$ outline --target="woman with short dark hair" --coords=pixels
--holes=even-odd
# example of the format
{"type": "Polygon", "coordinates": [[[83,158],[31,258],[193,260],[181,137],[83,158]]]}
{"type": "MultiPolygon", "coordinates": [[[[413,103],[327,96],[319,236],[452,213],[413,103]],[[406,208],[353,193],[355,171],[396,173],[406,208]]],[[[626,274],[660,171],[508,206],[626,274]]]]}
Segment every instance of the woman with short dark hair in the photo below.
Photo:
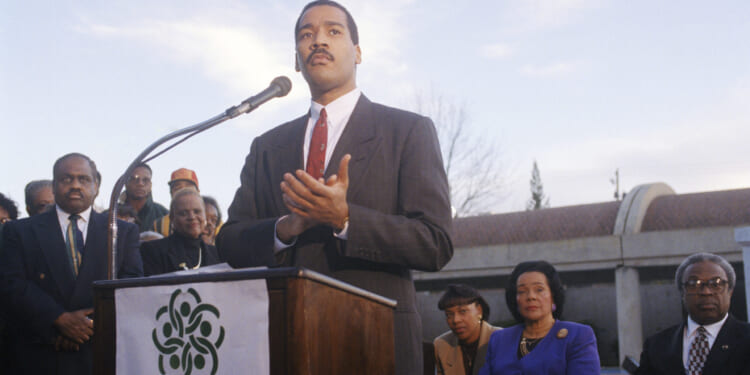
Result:
{"type": "Polygon", "coordinates": [[[479,369],[483,366],[490,335],[496,330],[501,329],[491,325],[487,322],[490,311],[489,306],[482,296],[472,287],[461,284],[449,285],[439,302],[437,307],[445,312],[446,322],[451,330],[434,339],[436,368],[439,375],[459,375],[478,374],[479,369]]]}
{"type": "Polygon", "coordinates": [[[564,300],[564,290],[558,274],[554,267],[546,261],[532,261],[518,264],[511,273],[509,284],[506,290],[506,302],[510,311],[519,324],[494,333],[490,339],[485,366],[480,371],[481,375],[502,375],[525,374],[553,375],[560,374],[591,375],[600,373],[600,365],[595,336],[590,326],[559,320],[563,310],[564,300]]]}

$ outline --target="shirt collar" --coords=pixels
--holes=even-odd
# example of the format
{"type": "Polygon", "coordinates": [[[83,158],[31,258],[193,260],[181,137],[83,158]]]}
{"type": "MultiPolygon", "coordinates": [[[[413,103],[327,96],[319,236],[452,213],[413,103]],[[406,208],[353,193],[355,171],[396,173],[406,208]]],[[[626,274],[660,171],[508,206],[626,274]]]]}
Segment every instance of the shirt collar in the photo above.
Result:
{"type": "Polygon", "coordinates": [[[355,87],[354,89],[331,102],[325,106],[312,100],[311,103],[310,116],[315,120],[320,117],[320,112],[322,108],[326,109],[327,118],[329,123],[339,123],[341,119],[350,115],[354,108],[361,94],[361,90],[355,87]]]}
{"type": "MultiPolygon", "coordinates": [[[[708,335],[713,338],[717,337],[718,333],[728,317],[728,312],[724,317],[724,318],[717,322],[707,325],[702,325],[706,330],[708,335]]],[[[690,337],[696,333],[697,328],[701,326],[697,323],[688,315],[687,324],[687,337],[690,337]]]]}
{"type": "MultiPolygon", "coordinates": [[[[66,212],[60,208],[60,206],[56,204],[55,206],[59,222],[63,225],[67,225],[69,221],[69,217],[71,214],[66,212]]],[[[92,208],[90,205],[87,209],[77,214],[83,219],[83,223],[88,223],[90,218],[92,208]]]]}

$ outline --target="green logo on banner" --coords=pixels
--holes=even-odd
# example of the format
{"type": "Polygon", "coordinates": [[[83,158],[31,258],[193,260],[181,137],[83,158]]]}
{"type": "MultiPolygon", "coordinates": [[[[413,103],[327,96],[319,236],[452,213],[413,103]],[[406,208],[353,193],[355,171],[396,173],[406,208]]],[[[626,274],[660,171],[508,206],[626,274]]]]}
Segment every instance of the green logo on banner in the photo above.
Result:
{"type": "Polygon", "coordinates": [[[201,297],[193,288],[189,288],[185,294],[179,288],[173,292],[168,305],[163,306],[156,312],[156,320],[157,324],[152,333],[152,339],[159,353],[158,366],[161,374],[173,373],[188,375],[194,373],[206,373],[210,370],[210,375],[216,375],[219,364],[217,352],[224,339],[225,333],[224,327],[219,325],[220,312],[215,306],[201,302],[201,297]]]}

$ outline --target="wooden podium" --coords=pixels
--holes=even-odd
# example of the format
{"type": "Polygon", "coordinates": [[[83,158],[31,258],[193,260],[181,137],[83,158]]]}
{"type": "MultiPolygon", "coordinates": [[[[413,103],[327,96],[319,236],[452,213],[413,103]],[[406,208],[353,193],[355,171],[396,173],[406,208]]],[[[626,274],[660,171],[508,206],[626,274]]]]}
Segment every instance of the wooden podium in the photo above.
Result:
{"type": "MultiPolygon", "coordinates": [[[[115,290],[121,288],[259,279],[265,279],[269,297],[269,333],[271,374],[378,374],[392,374],[394,370],[394,357],[393,314],[396,302],[312,271],[301,268],[276,268],[272,269],[248,269],[214,273],[179,276],[167,276],[94,282],[95,332],[93,337],[94,357],[94,374],[116,374],[116,327],[115,290]]],[[[236,305],[241,308],[243,304],[239,300],[236,305]]]]}

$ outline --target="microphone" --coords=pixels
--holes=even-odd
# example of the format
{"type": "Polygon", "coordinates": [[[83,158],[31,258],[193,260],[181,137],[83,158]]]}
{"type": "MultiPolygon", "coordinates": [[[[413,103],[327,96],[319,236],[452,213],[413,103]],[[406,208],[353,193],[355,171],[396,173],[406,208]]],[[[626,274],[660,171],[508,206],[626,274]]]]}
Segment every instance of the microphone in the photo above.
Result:
{"type": "Polygon", "coordinates": [[[258,94],[243,101],[240,105],[232,107],[226,110],[226,114],[229,118],[233,118],[245,113],[247,113],[255,109],[262,104],[275,97],[282,97],[287,95],[291,89],[292,84],[289,78],[285,76],[279,76],[272,80],[271,84],[264,90],[258,94]]]}

